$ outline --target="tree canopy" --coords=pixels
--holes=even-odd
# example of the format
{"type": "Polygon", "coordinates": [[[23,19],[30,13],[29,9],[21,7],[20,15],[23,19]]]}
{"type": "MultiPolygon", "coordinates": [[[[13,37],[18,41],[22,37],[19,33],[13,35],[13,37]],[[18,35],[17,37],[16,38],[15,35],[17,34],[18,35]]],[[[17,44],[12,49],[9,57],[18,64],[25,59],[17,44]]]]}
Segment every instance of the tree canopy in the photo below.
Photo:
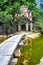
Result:
{"type": "MultiPolygon", "coordinates": [[[[12,23],[14,23],[14,17],[16,13],[20,13],[20,7],[21,5],[25,5],[29,8],[28,9],[32,11],[32,14],[33,22],[37,22],[42,14],[43,17],[42,12],[40,12],[40,8],[39,10],[35,3],[37,1],[33,0],[0,0],[0,26],[1,24],[5,25],[3,24],[8,24],[10,26],[9,22],[10,24],[12,20],[12,23]]],[[[7,27],[9,26],[4,26],[7,27]]]]}
{"type": "Polygon", "coordinates": [[[0,0],[0,11],[2,11],[8,14],[10,14],[14,16],[15,14],[20,12],[20,6],[23,4],[27,6],[29,10],[31,10],[32,11],[33,19],[35,22],[37,17],[38,19],[39,14],[37,10],[38,10],[38,9],[35,3],[35,0],[0,0]]]}

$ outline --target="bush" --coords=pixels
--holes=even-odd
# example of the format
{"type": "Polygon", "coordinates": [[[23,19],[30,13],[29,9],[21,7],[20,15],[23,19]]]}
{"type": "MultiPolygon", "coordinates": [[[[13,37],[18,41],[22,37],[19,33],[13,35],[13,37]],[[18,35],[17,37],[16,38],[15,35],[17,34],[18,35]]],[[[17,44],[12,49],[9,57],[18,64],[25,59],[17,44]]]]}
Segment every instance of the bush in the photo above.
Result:
{"type": "Polygon", "coordinates": [[[37,33],[39,31],[36,30],[32,30],[32,32],[37,33]]]}

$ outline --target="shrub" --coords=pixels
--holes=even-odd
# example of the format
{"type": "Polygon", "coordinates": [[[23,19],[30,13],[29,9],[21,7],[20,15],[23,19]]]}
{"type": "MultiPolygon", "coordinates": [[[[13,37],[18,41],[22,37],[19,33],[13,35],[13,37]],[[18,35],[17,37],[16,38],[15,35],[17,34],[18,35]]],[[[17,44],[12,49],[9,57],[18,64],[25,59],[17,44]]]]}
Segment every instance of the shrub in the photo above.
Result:
{"type": "Polygon", "coordinates": [[[32,30],[32,32],[37,33],[39,31],[36,30],[32,30]]]}

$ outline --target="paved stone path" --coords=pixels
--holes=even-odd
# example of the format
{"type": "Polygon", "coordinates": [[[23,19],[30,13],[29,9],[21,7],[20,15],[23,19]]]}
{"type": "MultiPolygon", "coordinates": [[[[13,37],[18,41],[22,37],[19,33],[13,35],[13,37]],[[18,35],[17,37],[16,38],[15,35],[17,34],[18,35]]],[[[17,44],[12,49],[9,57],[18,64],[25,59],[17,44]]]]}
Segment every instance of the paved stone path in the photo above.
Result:
{"type": "Polygon", "coordinates": [[[23,36],[26,35],[28,37],[34,37],[39,34],[34,34],[32,33],[31,35],[31,32],[21,32],[21,33],[14,35],[3,42],[0,46],[0,65],[9,65],[9,63],[12,57],[14,52],[18,45],[23,36]]]}
{"type": "Polygon", "coordinates": [[[12,57],[14,52],[20,41],[24,35],[25,34],[17,34],[19,35],[15,35],[4,41],[0,46],[0,65],[9,65],[9,63],[12,57]]]}

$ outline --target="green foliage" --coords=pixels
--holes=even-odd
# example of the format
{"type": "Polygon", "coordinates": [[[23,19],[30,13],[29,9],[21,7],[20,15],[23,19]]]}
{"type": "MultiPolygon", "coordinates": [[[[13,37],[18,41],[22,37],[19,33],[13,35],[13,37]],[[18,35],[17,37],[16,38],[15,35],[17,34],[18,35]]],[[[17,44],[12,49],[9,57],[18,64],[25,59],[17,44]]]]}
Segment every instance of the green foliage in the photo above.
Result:
{"type": "MultiPolygon", "coordinates": [[[[5,14],[7,13],[3,11],[1,12],[0,13],[0,25],[5,28],[5,31],[6,33],[10,31],[8,30],[10,30],[13,18],[11,14],[5,14]]],[[[13,29],[13,28],[12,27],[12,29],[13,29]]]]}
{"type": "MultiPolygon", "coordinates": [[[[24,4],[25,5],[29,8],[28,9],[32,11],[32,14],[33,22],[35,22],[39,21],[40,16],[42,15],[43,16],[42,14],[43,12],[38,9],[35,4],[35,0],[0,0],[0,25],[2,25],[6,27],[8,29],[10,27],[11,28],[10,24],[14,23],[15,20],[14,19],[15,14],[20,13],[21,13],[20,10],[20,6],[24,4]],[[6,26],[6,25],[7,25],[8,26],[6,26]]],[[[21,22],[22,20],[21,21],[22,17],[19,21],[17,18],[16,22],[19,24],[20,22],[20,24],[23,23],[23,24],[25,23],[21,22]]]]}
{"type": "Polygon", "coordinates": [[[37,33],[39,31],[35,30],[32,30],[33,33],[37,33]]]}
{"type": "Polygon", "coordinates": [[[35,39],[31,39],[31,40],[27,39],[27,41],[25,43],[27,43],[28,42],[28,44],[29,44],[29,41],[31,42],[30,45],[25,45],[21,50],[23,55],[22,57],[19,58],[17,65],[22,65],[21,63],[23,62],[23,60],[28,59],[29,62],[28,62],[28,64],[25,65],[36,65],[40,63],[40,59],[43,57],[43,35],[41,35],[41,36],[35,39]],[[31,44],[32,43],[32,47],[29,47],[31,44]],[[31,54],[30,54],[31,51],[31,54]],[[32,40],[32,41],[31,40],[32,40]]]}
{"type": "Polygon", "coordinates": [[[0,43],[7,39],[7,37],[0,37],[0,43]]]}
{"type": "Polygon", "coordinates": [[[32,11],[33,9],[35,9],[35,0],[32,0],[30,1],[30,0],[2,0],[0,2],[1,9],[6,10],[6,9],[9,10],[9,12],[12,11],[13,15],[16,13],[19,12],[20,9],[19,9],[20,5],[24,4],[24,5],[27,5],[29,10],[30,9],[32,11]],[[10,4],[11,3],[11,4],[10,4]],[[3,8],[4,8],[4,9],[3,8]],[[10,10],[9,10],[10,9],[10,10]],[[18,9],[19,9],[19,10],[18,9]],[[14,12],[14,13],[13,12],[14,12]]]}
{"type": "Polygon", "coordinates": [[[37,22],[37,24],[39,28],[43,28],[43,22],[37,22]]]}
{"type": "Polygon", "coordinates": [[[20,20],[19,24],[22,25],[27,24],[25,22],[21,22],[20,20]]]}

